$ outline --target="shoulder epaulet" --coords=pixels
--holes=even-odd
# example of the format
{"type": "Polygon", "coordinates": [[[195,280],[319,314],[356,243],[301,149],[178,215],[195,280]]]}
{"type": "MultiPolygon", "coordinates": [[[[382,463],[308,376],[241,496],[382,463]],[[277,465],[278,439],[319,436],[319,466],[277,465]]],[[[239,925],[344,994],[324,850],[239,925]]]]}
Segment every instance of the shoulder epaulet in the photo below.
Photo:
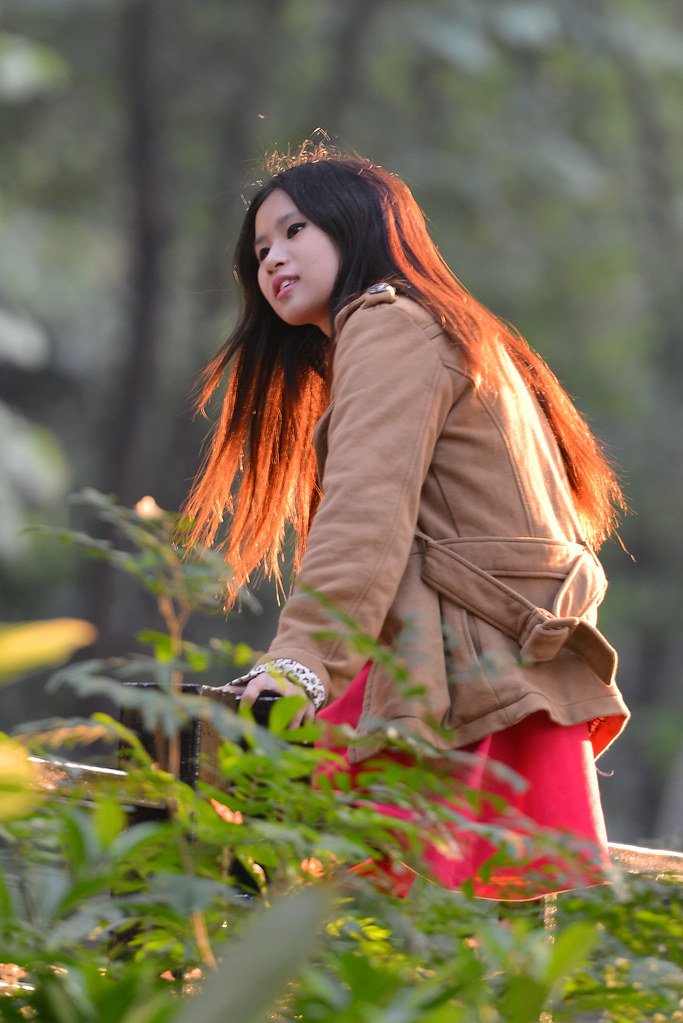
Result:
{"type": "Polygon", "coordinates": [[[379,304],[393,303],[396,299],[396,289],[391,285],[385,282],[379,282],[371,286],[363,293],[344,307],[335,318],[334,325],[334,333],[338,334],[342,327],[350,316],[358,309],[370,307],[379,304]]]}

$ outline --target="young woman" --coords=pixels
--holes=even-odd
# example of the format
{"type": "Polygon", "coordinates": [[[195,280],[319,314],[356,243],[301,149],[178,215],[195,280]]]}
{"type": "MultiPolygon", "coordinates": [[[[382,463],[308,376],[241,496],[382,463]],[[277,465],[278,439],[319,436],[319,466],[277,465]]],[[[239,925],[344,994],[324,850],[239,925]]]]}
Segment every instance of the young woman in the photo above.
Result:
{"type": "MultiPolygon", "coordinates": [[[[232,517],[224,549],[236,589],[257,567],[279,580],[286,527],[294,529],[296,581],[267,654],[233,686],[251,703],[266,689],[309,697],[293,724],[314,718],[357,725],[359,740],[344,753],[353,777],[361,764],[385,748],[389,728],[427,737],[442,748],[475,752],[479,785],[487,758],[504,761],[529,780],[525,794],[512,797],[523,816],[606,846],[593,761],[620,731],[629,715],[614,680],[616,654],[594,626],[606,581],[594,551],[612,531],[623,500],[617,480],[594,437],[553,374],[522,338],[473,298],[452,274],[429,237],[421,211],[404,182],[368,160],[340,157],[318,149],[281,162],[249,203],[236,251],[236,275],[244,298],[237,327],[205,372],[201,410],[230,366],[229,383],[211,446],[185,510],[195,521],[193,540],[213,543],[226,511],[232,517]],[[334,634],[330,606],[353,618],[365,633],[396,650],[410,671],[410,690],[397,684],[381,663],[365,664],[362,654],[334,634]]],[[[472,875],[490,848],[482,845],[461,858],[426,857],[432,876],[453,887],[472,875]]]]}

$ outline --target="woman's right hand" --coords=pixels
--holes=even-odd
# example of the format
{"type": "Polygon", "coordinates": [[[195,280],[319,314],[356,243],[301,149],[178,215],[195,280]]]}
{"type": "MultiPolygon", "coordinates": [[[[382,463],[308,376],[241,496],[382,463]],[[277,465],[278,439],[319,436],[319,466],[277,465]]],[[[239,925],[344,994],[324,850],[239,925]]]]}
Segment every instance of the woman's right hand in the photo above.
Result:
{"type": "Polygon", "coordinates": [[[315,709],[313,704],[302,687],[282,676],[276,677],[264,670],[247,681],[237,680],[229,683],[222,687],[222,691],[233,693],[240,696],[241,702],[253,706],[260,695],[266,692],[273,693],[283,696],[296,696],[304,699],[306,704],[297,710],[288,727],[294,729],[315,719],[315,709]]]}

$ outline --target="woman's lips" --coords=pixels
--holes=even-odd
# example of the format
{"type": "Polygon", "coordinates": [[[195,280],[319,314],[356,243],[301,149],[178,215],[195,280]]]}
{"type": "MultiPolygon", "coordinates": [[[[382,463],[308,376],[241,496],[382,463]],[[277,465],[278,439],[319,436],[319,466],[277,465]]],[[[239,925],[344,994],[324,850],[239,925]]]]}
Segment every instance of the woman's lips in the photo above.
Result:
{"type": "Polygon", "coordinates": [[[294,277],[284,277],[274,283],[274,291],[276,299],[283,297],[290,292],[297,283],[298,278],[294,277]]]}

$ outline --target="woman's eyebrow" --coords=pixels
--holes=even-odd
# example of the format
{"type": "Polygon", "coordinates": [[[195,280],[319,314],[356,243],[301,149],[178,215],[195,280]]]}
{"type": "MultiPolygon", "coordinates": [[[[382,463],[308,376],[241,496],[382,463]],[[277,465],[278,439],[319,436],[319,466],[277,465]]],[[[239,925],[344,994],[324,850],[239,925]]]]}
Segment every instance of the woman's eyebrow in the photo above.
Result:
{"type": "MultiPolygon", "coordinates": [[[[297,210],[293,209],[278,217],[275,223],[275,228],[278,229],[289,219],[293,216],[297,215],[297,210]]],[[[266,236],[262,234],[255,238],[254,243],[255,248],[265,241],[266,236]]]]}

